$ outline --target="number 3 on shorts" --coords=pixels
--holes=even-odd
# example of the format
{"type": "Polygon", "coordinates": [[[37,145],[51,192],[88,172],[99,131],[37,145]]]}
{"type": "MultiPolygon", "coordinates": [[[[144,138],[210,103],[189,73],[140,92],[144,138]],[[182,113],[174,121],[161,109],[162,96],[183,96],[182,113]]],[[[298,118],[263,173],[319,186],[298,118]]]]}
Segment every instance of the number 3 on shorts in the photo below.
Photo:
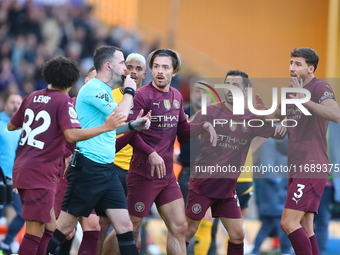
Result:
{"type": "Polygon", "coordinates": [[[297,184],[298,189],[297,192],[300,192],[298,194],[294,192],[294,197],[297,198],[301,198],[303,194],[303,191],[302,191],[305,187],[305,185],[301,184],[297,184]]]}

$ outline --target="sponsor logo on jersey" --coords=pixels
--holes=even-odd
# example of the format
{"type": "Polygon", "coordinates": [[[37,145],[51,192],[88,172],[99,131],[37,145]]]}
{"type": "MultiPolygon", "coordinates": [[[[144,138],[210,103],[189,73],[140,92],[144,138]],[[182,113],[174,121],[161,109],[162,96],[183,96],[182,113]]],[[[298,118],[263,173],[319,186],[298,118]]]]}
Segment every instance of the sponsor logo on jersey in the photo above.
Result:
{"type": "Polygon", "coordinates": [[[103,99],[107,102],[109,102],[110,98],[107,92],[102,92],[97,95],[96,96],[97,98],[102,99],[103,99]]]}
{"type": "Polygon", "coordinates": [[[47,96],[40,95],[37,97],[38,96],[34,96],[33,102],[44,103],[46,104],[50,101],[51,97],[47,96]]]}
{"type": "Polygon", "coordinates": [[[180,102],[179,104],[178,100],[174,99],[173,104],[176,109],[179,109],[180,107],[180,102]]]}
{"type": "Polygon", "coordinates": [[[145,204],[142,202],[137,202],[134,207],[137,212],[141,212],[144,211],[145,207],[145,204]]]}
{"type": "Polygon", "coordinates": [[[193,205],[192,208],[192,212],[195,214],[199,214],[202,210],[202,206],[199,204],[197,203],[193,205]]]}
{"type": "Polygon", "coordinates": [[[323,95],[319,100],[319,102],[320,104],[323,100],[328,99],[335,99],[334,95],[335,94],[327,91],[325,91],[323,95]]]}
{"type": "Polygon", "coordinates": [[[160,104],[160,102],[156,103],[158,102],[153,102],[153,105],[157,105],[159,109],[161,107],[159,106],[160,104]]]}
{"type": "Polygon", "coordinates": [[[133,100],[132,100],[130,108],[131,110],[134,106],[134,104],[133,100]]]}
{"type": "Polygon", "coordinates": [[[170,101],[166,99],[167,100],[163,100],[164,107],[168,110],[170,110],[171,106],[171,105],[170,101]]]}
{"type": "Polygon", "coordinates": [[[170,116],[164,115],[152,115],[151,118],[151,122],[170,122],[174,121],[178,122],[179,120],[179,115],[168,115],[170,116]]]}

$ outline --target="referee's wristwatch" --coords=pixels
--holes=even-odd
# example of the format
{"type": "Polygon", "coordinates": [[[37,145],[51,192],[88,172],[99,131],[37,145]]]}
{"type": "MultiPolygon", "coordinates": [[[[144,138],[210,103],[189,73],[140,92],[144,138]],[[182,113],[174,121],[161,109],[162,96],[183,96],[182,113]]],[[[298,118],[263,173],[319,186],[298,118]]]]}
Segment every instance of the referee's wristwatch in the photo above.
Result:
{"type": "Polygon", "coordinates": [[[134,99],[135,95],[135,90],[134,89],[130,87],[125,87],[127,88],[124,88],[123,94],[126,94],[127,93],[132,95],[134,99]]]}

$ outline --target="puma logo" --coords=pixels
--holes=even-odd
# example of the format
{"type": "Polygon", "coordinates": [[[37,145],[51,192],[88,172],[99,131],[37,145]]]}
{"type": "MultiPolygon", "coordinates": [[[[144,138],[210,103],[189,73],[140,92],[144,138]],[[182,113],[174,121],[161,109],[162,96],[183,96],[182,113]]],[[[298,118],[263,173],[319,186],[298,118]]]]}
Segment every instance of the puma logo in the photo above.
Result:
{"type": "Polygon", "coordinates": [[[297,203],[296,204],[297,206],[298,202],[300,199],[296,200],[293,196],[292,199],[293,200],[297,203]]]}
{"type": "Polygon", "coordinates": [[[153,105],[157,105],[158,107],[159,108],[160,108],[159,104],[161,103],[159,102],[157,103],[153,102],[153,105]]]}

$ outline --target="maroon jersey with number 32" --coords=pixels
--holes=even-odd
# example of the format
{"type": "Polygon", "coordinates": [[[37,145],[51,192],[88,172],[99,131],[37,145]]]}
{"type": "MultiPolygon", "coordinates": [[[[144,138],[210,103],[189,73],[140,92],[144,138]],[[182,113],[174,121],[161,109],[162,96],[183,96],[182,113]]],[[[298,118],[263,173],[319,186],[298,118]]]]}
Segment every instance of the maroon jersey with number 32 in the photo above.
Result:
{"type": "Polygon", "coordinates": [[[11,123],[18,127],[22,127],[22,132],[13,169],[13,184],[15,188],[24,189],[29,189],[42,188],[56,191],[57,179],[60,173],[66,142],[63,132],[67,129],[81,127],[72,101],[70,97],[57,90],[51,90],[46,88],[29,94],[24,100],[16,114],[11,118],[11,123]]]}

